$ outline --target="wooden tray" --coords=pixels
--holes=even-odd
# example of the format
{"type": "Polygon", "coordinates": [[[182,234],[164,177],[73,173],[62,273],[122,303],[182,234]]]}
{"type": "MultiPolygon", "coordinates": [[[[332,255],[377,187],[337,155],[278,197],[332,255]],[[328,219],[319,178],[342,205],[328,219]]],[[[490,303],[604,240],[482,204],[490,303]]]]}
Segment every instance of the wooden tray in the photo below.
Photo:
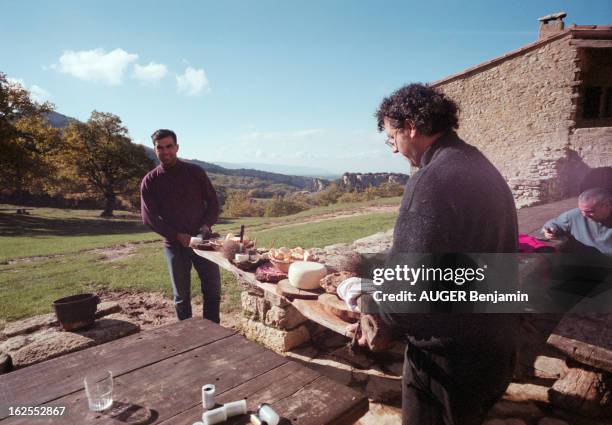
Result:
{"type": "Polygon", "coordinates": [[[325,292],[322,289],[322,288],[314,290],[308,290],[300,289],[295,287],[290,284],[288,279],[284,279],[279,281],[276,288],[277,294],[284,296],[290,299],[316,299],[325,292]]]}
{"type": "Polygon", "coordinates": [[[354,322],[358,320],[360,316],[359,312],[354,312],[346,305],[344,301],[339,298],[334,294],[324,293],[318,297],[318,301],[324,310],[336,316],[345,321],[350,322],[354,322]]]}

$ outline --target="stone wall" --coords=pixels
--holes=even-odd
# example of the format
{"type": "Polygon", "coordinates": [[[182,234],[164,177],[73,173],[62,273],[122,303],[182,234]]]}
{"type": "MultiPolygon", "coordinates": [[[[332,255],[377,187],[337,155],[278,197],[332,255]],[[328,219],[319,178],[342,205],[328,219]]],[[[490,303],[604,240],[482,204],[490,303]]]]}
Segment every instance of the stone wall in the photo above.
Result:
{"type": "Polygon", "coordinates": [[[578,128],[573,130],[569,137],[570,149],[576,152],[589,167],[592,168],[612,165],[612,127],[596,127],[592,128],[578,128]]]}
{"type": "Polygon", "coordinates": [[[461,108],[459,134],[468,142],[475,145],[492,161],[509,183],[519,207],[557,200],[574,194],[566,182],[579,179],[575,174],[585,172],[586,164],[610,165],[611,156],[594,158],[610,149],[600,142],[589,139],[594,129],[582,129],[572,134],[578,96],[579,56],[576,48],[570,44],[570,38],[566,36],[539,45],[485,66],[476,71],[443,80],[435,84],[457,102],[461,108]]]}

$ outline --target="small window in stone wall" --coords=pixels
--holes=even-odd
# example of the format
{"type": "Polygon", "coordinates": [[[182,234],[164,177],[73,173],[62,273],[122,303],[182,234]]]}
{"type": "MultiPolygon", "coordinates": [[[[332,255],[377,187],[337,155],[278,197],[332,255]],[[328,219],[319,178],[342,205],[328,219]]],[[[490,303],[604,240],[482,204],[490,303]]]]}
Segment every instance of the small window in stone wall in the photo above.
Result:
{"type": "Polygon", "coordinates": [[[595,118],[599,117],[599,114],[601,102],[602,88],[600,87],[586,87],[584,95],[583,114],[583,118],[587,119],[591,118],[595,118]]]}

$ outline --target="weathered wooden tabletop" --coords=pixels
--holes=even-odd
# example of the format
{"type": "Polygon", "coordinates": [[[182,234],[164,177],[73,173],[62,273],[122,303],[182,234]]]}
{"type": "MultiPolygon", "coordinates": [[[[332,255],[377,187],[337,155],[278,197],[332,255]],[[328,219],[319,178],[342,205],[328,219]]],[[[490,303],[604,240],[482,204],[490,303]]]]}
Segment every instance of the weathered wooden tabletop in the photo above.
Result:
{"type": "MultiPolygon", "coordinates": [[[[284,418],[282,424],[347,424],[355,422],[368,411],[368,399],[357,392],[248,340],[233,331],[206,320],[194,318],[136,334],[105,344],[60,357],[0,376],[0,424],[12,424],[185,424],[190,425],[202,418],[201,386],[212,382],[216,387],[216,402],[223,403],[246,398],[249,412],[253,413],[261,402],[269,403],[284,418]],[[85,373],[109,369],[114,374],[114,405],[105,412],[97,413],[88,410],[83,384],[85,373]],[[66,406],[66,416],[40,418],[8,416],[9,406],[66,406]]],[[[249,424],[248,414],[228,419],[229,424],[249,424]]]]}

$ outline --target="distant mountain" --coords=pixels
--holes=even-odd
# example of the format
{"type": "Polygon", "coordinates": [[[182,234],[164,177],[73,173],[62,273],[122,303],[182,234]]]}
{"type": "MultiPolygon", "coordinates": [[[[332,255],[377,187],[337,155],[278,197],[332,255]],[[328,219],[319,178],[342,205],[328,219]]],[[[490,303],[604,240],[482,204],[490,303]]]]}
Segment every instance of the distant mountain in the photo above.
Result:
{"type": "Polygon", "coordinates": [[[53,127],[59,128],[63,128],[67,127],[70,123],[75,122],[79,122],[75,118],[69,117],[59,113],[53,111],[45,114],[48,121],[53,127]]]}
{"type": "Polygon", "coordinates": [[[317,177],[327,179],[338,179],[340,176],[322,168],[303,166],[284,165],[261,163],[241,163],[219,162],[215,162],[215,164],[228,169],[254,169],[273,173],[291,175],[311,177],[317,177]]]}
{"type": "MultiPolygon", "coordinates": [[[[182,159],[188,162],[198,165],[204,169],[209,175],[214,184],[234,189],[259,189],[271,194],[282,192],[291,192],[299,190],[316,191],[320,190],[329,184],[329,180],[313,177],[309,177],[294,175],[289,175],[247,168],[233,169],[226,168],[216,164],[194,159],[182,159]]],[[[154,150],[151,147],[143,146],[148,156],[157,162],[154,150]]]]}

